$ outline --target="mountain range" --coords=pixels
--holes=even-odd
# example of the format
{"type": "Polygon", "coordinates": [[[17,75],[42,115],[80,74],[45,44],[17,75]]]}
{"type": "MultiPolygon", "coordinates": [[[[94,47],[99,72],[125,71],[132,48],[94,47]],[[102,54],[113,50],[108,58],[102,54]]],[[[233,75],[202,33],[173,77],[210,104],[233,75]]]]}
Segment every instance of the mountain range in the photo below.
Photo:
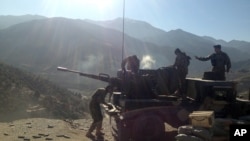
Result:
{"type": "Polygon", "coordinates": [[[141,68],[149,67],[156,69],[160,67],[172,65],[175,58],[174,49],[179,48],[186,53],[192,58],[190,66],[189,76],[194,77],[201,76],[203,72],[210,70],[210,62],[201,62],[194,59],[194,55],[203,56],[213,53],[213,44],[221,44],[223,51],[227,52],[231,59],[232,63],[232,70],[235,71],[245,69],[249,70],[250,66],[248,62],[250,53],[250,43],[245,41],[239,41],[235,40],[228,42],[210,37],[206,36],[202,37],[179,29],[169,31],[165,31],[152,26],[148,23],[141,21],[130,19],[125,19],[123,33],[123,19],[119,18],[108,21],[100,21],[72,19],[60,17],[50,18],[37,15],[27,15],[23,16],[0,16],[0,61],[24,70],[29,71],[49,79],[54,82],[72,89],[93,89],[104,84],[95,80],[86,79],[74,74],[68,74],[56,71],[56,66],[62,66],[93,74],[106,73],[115,76],[118,69],[120,69],[120,65],[122,58],[129,55],[136,54],[140,58],[143,63],[146,58],[145,64],[141,63],[141,68]]]}

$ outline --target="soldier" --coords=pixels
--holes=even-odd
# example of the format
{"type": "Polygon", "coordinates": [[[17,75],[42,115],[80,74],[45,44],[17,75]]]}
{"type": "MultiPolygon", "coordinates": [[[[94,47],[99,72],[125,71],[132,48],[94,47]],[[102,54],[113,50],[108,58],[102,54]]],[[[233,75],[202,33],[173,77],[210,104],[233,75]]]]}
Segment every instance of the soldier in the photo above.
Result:
{"type": "Polygon", "coordinates": [[[227,79],[225,77],[225,71],[228,72],[229,72],[229,71],[231,67],[231,62],[229,57],[226,53],[221,51],[221,45],[214,45],[213,48],[214,46],[215,53],[212,54],[206,57],[199,57],[195,56],[195,58],[201,61],[206,61],[211,60],[211,63],[213,67],[212,70],[212,72],[216,72],[217,78],[219,80],[223,80],[227,79]],[[226,65],[226,69],[225,67],[226,65]]]}
{"type": "Polygon", "coordinates": [[[150,77],[147,75],[141,75],[139,72],[140,65],[140,61],[135,54],[131,56],[129,56],[122,60],[121,67],[123,71],[123,90],[125,90],[124,92],[126,95],[128,99],[133,99],[148,98],[155,97],[155,95],[153,95],[153,93],[150,87],[150,77]]]}
{"type": "Polygon", "coordinates": [[[100,104],[104,104],[106,106],[110,109],[112,106],[105,102],[105,95],[106,97],[107,93],[111,93],[113,89],[110,85],[105,88],[100,88],[96,90],[94,94],[92,96],[89,106],[90,111],[93,121],[86,135],[86,136],[90,138],[94,138],[95,137],[92,133],[95,129],[96,131],[96,135],[97,137],[101,137],[105,134],[101,132],[102,126],[103,116],[101,110],[100,104]]]}
{"type": "Polygon", "coordinates": [[[123,59],[122,64],[121,62],[121,67],[124,72],[126,71],[126,68],[124,67],[127,67],[127,70],[131,71],[132,74],[137,74],[139,70],[140,65],[140,61],[137,57],[136,55],[131,55],[133,56],[128,56],[127,58],[123,59]]]}
{"type": "Polygon", "coordinates": [[[127,98],[131,99],[137,97],[139,94],[140,89],[138,85],[139,85],[139,83],[140,77],[138,72],[139,70],[140,65],[140,61],[137,57],[136,55],[131,55],[122,60],[121,66],[122,72],[123,73],[122,76],[124,81],[123,82],[123,89],[126,96],[127,94],[127,98]]]}
{"type": "Polygon", "coordinates": [[[187,54],[181,51],[181,50],[177,48],[175,51],[176,57],[175,62],[173,66],[173,67],[177,69],[178,74],[179,78],[179,94],[184,98],[185,98],[186,88],[186,76],[188,73],[188,67],[190,63],[190,59],[191,59],[190,57],[186,55],[187,54]]]}

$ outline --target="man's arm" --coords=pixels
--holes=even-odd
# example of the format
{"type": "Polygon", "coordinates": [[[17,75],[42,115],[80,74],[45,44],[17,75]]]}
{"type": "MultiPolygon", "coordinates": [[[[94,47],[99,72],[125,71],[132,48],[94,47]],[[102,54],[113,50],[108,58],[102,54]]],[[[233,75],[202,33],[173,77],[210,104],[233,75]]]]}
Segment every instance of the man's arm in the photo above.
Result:
{"type": "Polygon", "coordinates": [[[196,59],[202,61],[207,61],[211,59],[214,54],[212,54],[206,57],[201,57],[195,56],[196,59]]]}
{"type": "Polygon", "coordinates": [[[109,109],[113,107],[108,103],[105,101],[105,98],[107,94],[104,89],[102,92],[102,93],[99,98],[99,103],[109,108],[109,109]]]}
{"type": "Polygon", "coordinates": [[[112,109],[113,107],[111,104],[107,103],[104,101],[100,104],[103,104],[105,106],[103,107],[108,107],[108,109],[112,109]]]}
{"type": "Polygon", "coordinates": [[[122,60],[121,67],[124,72],[126,70],[125,67],[125,66],[128,60],[128,58],[124,58],[126,59],[122,60]]]}

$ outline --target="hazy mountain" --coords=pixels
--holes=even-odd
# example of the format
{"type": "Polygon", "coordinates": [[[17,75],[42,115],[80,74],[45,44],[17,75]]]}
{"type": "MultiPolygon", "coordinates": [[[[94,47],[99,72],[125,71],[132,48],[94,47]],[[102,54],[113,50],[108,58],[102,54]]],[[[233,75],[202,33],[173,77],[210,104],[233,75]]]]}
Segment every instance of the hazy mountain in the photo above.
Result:
{"type": "MultiPolygon", "coordinates": [[[[63,66],[80,70],[89,73],[97,74],[102,72],[115,75],[118,68],[120,68],[122,44],[122,33],[118,31],[109,29],[96,25],[91,24],[82,20],[75,20],[63,18],[45,18],[47,19],[35,20],[14,25],[0,31],[0,59],[4,62],[11,64],[20,68],[34,72],[41,75],[45,75],[51,79],[66,85],[77,85],[82,79],[72,75],[65,74],[56,71],[56,66],[63,66]],[[63,77],[67,75],[69,77],[63,77]]],[[[125,36],[125,55],[137,54],[141,58],[143,54],[154,54],[151,56],[155,56],[158,54],[157,58],[161,58],[161,54],[157,53],[163,51],[161,50],[155,49],[159,47],[149,43],[146,44],[129,36],[125,36]]],[[[91,84],[87,85],[92,88],[96,86],[91,84]]],[[[164,53],[163,59],[167,60],[164,53]]],[[[87,82],[81,82],[86,84],[87,82]]]]}
{"type": "Polygon", "coordinates": [[[203,38],[209,41],[211,41],[216,44],[220,44],[223,45],[227,44],[227,42],[223,40],[220,39],[218,40],[208,36],[203,36],[203,38]]]}
{"type": "MultiPolygon", "coordinates": [[[[169,46],[173,48],[179,48],[185,51],[189,54],[193,56],[195,55],[200,56],[205,56],[213,52],[213,44],[222,44],[224,52],[227,52],[234,62],[241,61],[245,60],[250,58],[248,52],[250,52],[250,46],[248,42],[236,41],[226,42],[222,40],[217,40],[211,37],[206,37],[208,36],[203,37],[184,31],[180,29],[172,30],[167,32],[163,30],[154,27],[147,23],[140,21],[129,19],[124,20],[124,32],[128,35],[144,42],[149,42],[161,47],[169,46]]],[[[108,21],[91,21],[89,22],[120,31],[122,31],[123,29],[122,27],[123,19],[119,18],[114,20],[108,21]]]]}
{"type": "Polygon", "coordinates": [[[0,15],[0,29],[3,29],[11,26],[16,24],[24,22],[38,19],[43,19],[47,17],[36,15],[28,15],[18,16],[4,15],[0,15]]]}
{"type": "MultiPolygon", "coordinates": [[[[217,40],[211,37],[206,36],[204,37],[198,36],[194,34],[184,31],[180,29],[172,30],[167,32],[163,30],[154,27],[147,23],[141,21],[129,19],[124,19],[124,32],[128,35],[135,38],[147,43],[149,42],[155,44],[160,47],[165,48],[168,46],[168,48],[179,48],[184,51],[193,58],[196,56],[206,56],[214,52],[213,45],[217,44],[221,44],[223,46],[222,50],[228,53],[232,61],[233,65],[232,69],[238,69],[234,67],[234,62],[242,61],[247,60],[250,58],[248,53],[250,50],[247,45],[245,48],[240,49],[238,45],[234,46],[231,42],[228,43],[222,40],[217,40]]],[[[197,59],[192,59],[190,67],[190,76],[198,75],[196,74],[202,75],[202,71],[210,70],[211,68],[210,62],[202,62],[195,60],[197,59]]],[[[114,20],[108,21],[89,21],[89,22],[109,28],[121,31],[123,30],[122,25],[123,19],[119,18],[114,20]]],[[[174,52],[169,49],[165,55],[171,58],[176,57],[172,53],[174,52]]],[[[170,62],[174,60],[170,60],[170,62]]]]}
{"type": "Polygon", "coordinates": [[[221,44],[221,45],[235,48],[243,52],[248,53],[249,56],[250,54],[250,42],[242,41],[234,40],[230,40],[232,41],[227,42],[223,40],[217,40],[211,37],[206,36],[204,37],[203,38],[211,41],[217,44],[221,44]]]}
{"type": "MultiPolygon", "coordinates": [[[[32,20],[16,24],[4,29],[0,30],[0,60],[4,62],[25,70],[33,72],[54,81],[61,85],[66,86],[72,89],[78,89],[91,90],[105,84],[95,80],[90,83],[90,79],[84,78],[74,74],[70,74],[56,71],[56,66],[62,66],[80,70],[81,71],[94,74],[105,73],[115,76],[117,71],[120,67],[122,56],[123,37],[122,28],[122,19],[117,19],[113,21],[104,22],[87,20],[78,20],[63,18],[41,18],[43,19],[32,20]]],[[[179,29],[166,32],[160,29],[154,27],[147,23],[130,19],[125,21],[124,48],[124,57],[135,53],[142,60],[147,55],[151,57],[148,61],[152,68],[158,68],[164,66],[168,66],[173,64],[175,58],[174,49],[179,48],[192,57],[189,74],[191,76],[202,75],[203,71],[210,70],[210,62],[201,62],[194,59],[194,55],[205,56],[213,52],[213,46],[215,42],[179,29]]],[[[233,62],[243,61],[249,59],[249,55],[235,48],[226,46],[222,48],[229,54],[233,62]]]]}
{"type": "Polygon", "coordinates": [[[229,42],[228,42],[227,46],[234,47],[242,51],[243,52],[245,52],[249,54],[250,56],[250,43],[245,41],[241,41],[233,40],[229,42]]]}
{"type": "Polygon", "coordinates": [[[239,70],[249,70],[250,72],[250,59],[248,60],[240,61],[234,64],[235,65],[235,69],[236,68],[239,70]]]}
{"type": "MultiPolygon", "coordinates": [[[[154,27],[148,23],[147,22],[130,19],[125,19],[124,22],[124,32],[128,35],[135,38],[142,40],[144,40],[149,37],[149,35],[153,36],[158,35],[162,35],[166,32],[164,30],[158,29],[154,27]]],[[[123,20],[122,18],[118,18],[113,20],[107,21],[98,21],[88,20],[88,22],[99,25],[109,28],[117,30],[121,32],[123,32],[123,20]]]]}

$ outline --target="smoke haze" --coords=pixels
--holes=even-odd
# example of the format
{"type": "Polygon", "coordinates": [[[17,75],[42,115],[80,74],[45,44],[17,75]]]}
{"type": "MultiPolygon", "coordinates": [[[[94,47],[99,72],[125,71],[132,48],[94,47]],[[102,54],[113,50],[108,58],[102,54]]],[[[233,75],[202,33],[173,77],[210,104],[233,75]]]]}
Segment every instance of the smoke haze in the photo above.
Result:
{"type": "Polygon", "coordinates": [[[150,69],[154,67],[156,61],[149,55],[144,55],[142,58],[141,65],[143,70],[144,69],[150,69]]]}

